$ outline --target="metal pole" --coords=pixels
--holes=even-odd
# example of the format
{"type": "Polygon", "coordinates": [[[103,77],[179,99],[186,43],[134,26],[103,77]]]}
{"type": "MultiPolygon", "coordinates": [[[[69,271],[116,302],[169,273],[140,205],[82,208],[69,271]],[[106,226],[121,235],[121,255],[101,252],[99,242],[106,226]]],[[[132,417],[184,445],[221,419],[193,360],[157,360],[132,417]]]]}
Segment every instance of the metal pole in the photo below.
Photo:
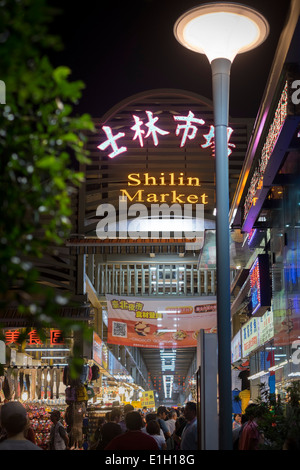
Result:
{"type": "Polygon", "coordinates": [[[217,272],[217,324],[218,346],[218,369],[219,391],[219,450],[232,450],[232,405],[231,382],[231,323],[230,300],[230,258],[229,235],[229,186],[228,163],[228,145],[227,136],[229,101],[229,88],[231,61],[221,58],[211,61],[213,90],[215,137],[216,184],[216,250],[217,260],[216,264],[217,272]]]}

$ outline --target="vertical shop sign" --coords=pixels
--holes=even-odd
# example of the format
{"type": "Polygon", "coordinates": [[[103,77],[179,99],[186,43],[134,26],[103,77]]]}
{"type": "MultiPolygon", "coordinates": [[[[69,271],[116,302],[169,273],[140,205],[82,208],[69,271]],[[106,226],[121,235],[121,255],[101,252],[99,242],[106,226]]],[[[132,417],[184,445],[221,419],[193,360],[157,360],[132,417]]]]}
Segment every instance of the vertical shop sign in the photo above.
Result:
{"type": "Polygon", "coordinates": [[[92,357],[95,362],[99,365],[102,366],[102,347],[103,343],[100,337],[94,332],[93,333],[93,346],[92,357]]]}
{"type": "Polygon", "coordinates": [[[251,352],[259,346],[259,323],[258,318],[254,317],[249,321],[242,327],[242,354],[243,358],[247,357],[250,353],[251,352]]]}
{"type": "Polygon", "coordinates": [[[251,293],[252,311],[252,315],[262,316],[265,312],[271,305],[271,293],[269,273],[269,260],[267,254],[261,254],[257,256],[257,257],[250,270],[250,281],[251,293]]]}
{"type": "Polygon", "coordinates": [[[263,345],[274,337],[274,328],[273,315],[273,311],[267,311],[263,316],[259,318],[259,323],[260,341],[260,345],[263,345]]]}
{"type": "Polygon", "coordinates": [[[231,362],[234,363],[238,361],[242,358],[242,346],[241,335],[241,331],[239,331],[234,337],[232,340],[231,345],[231,362]]]}

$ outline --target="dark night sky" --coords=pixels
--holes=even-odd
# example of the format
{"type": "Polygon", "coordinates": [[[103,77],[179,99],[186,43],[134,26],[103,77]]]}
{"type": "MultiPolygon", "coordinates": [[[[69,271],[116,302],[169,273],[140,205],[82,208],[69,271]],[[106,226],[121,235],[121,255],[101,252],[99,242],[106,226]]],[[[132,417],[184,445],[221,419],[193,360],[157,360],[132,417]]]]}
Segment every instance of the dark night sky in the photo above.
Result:
{"type": "MultiPolygon", "coordinates": [[[[197,93],[211,100],[211,77],[210,66],[205,56],[187,50],[176,41],[173,32],[173,26],[179,16],[191,7],[207,2],[184,0],[118,0],[114,1],[92,0],[76,2],[49,0],[49,5],[58,6],[63,10],[61,15],[56,18],[51,27],[52,32],[59,33],[65,48],[51,60],[54,65],[68,65],[72,71],[71,80],[81,79],[87,84],[77,111],[90,113],[94,117],[100,117],[121,100],[136,93],[151,89],[162,88],[172,88],[181,89],[197,93]]],[[[255,117],[257,113],[269,73],[279,37],[287,15],[289,4],[288,0],[273,1],[269,0],[248,0],[241,2],[259,10],[266,18],[270,25],[270,33],[265,43],[255,50],[237,56],[231,70],[230,115],[234,117],[255,117]]]]}

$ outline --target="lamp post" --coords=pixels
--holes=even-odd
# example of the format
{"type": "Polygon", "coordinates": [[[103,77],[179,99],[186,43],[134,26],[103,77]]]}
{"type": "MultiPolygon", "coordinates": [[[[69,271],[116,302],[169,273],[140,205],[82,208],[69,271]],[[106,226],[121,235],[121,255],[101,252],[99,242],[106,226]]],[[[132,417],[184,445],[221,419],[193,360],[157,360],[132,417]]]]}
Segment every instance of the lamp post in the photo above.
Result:
{"type": "Polygon", "coordinates": [[[218,357],[219,407],[219,450],[228,450],[232,448],[232,404],[231,381],[231,323],[230,300],[230,257],[229,234],[229,189],[228,166],[228,143],[227,136],[229,105],[229,89],[231,64],[237,54],[251,50],[261,44],[266,38],[269,32],[269,26],[264,17],[254,9],[239,4],[223,2],[213,2],[200,5],[189,10],[180,17],[175,24],[174,29],[175,37],[182,45],[191,50],[206,55],[211,65],[213,94],[215,135],[216,187],[216,227],[217,313],[218,357]]]}

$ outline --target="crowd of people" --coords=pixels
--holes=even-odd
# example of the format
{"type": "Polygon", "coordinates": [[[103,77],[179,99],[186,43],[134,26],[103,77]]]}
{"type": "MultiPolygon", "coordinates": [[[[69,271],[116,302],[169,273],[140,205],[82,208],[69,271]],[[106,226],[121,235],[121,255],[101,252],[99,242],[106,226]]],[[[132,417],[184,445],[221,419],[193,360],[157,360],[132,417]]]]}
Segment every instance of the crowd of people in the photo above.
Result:
{"type": "MultiPolygon", "coordinates": [[[[132,405],[125,405],[124,409],[115,407],[103,417],[99,419],[97,430],[91,437],[91,441],[88,450],[171,450],[197,450],[197,408],[195,402],[188,402],[183,408],[169,409],[164,406],[159,406],[155,411],[144,409],[136,411],[132,405]]],[[[12,401],[2,405],[0,415],[1,432],[0,441],[0,450],[42,450],[35,442],[30,426],[26,409],[20,402],[12,401]]],[[[59,410],[52,410],[50,417],[52,424],[50,432],[48,450],[69,450],[69,437],[67,431],[62,424],[59,410]]]]}
{"type": "MultiPolygon", "coordinates": [[[[173,408],[169,409],[164,406],[159,406],[155,411],[146,409],[136,410],[129,404],[125,405],[123,409],[117,407],[108,412],[105,417],[99,418],[97,429],[91,437],[88,450],[112,451],[123,450],[150,450],[193,451],[198,450],[197,405],[193,402],[187,402],[184,407],[173,408]]],[[[1,406],[0,415],[0,450],[42,450],[35,442],[33,430],[30,425],[26,409],[19,401],[12,401],[1,406]]],[[[255,412],[257,406],[252,404],[247,407],[245,414],[234,414],[232,426],[233,450],[254,450],[258,449],[264,438],[259,429],[255,412]]],[[[61,416],[59,410],[52,410],[50,417],[52,424],[50,431],[48,447],[49,450],[70,450],[68,433],[61,421],[61,416]]]]}
{"type": "Polygon", "coordinates": [[[155,412],[146,410],[134,410],[133,405],[125,405],[123,412],[119,409],[113,409],[105,418],[100,420],[97,430],[94,435],[91,450],[197,450],[197,412],[196,403],[192,402],[187,402],[184,408],[169,409],[164,406],[159,406],[155,412]]]}

